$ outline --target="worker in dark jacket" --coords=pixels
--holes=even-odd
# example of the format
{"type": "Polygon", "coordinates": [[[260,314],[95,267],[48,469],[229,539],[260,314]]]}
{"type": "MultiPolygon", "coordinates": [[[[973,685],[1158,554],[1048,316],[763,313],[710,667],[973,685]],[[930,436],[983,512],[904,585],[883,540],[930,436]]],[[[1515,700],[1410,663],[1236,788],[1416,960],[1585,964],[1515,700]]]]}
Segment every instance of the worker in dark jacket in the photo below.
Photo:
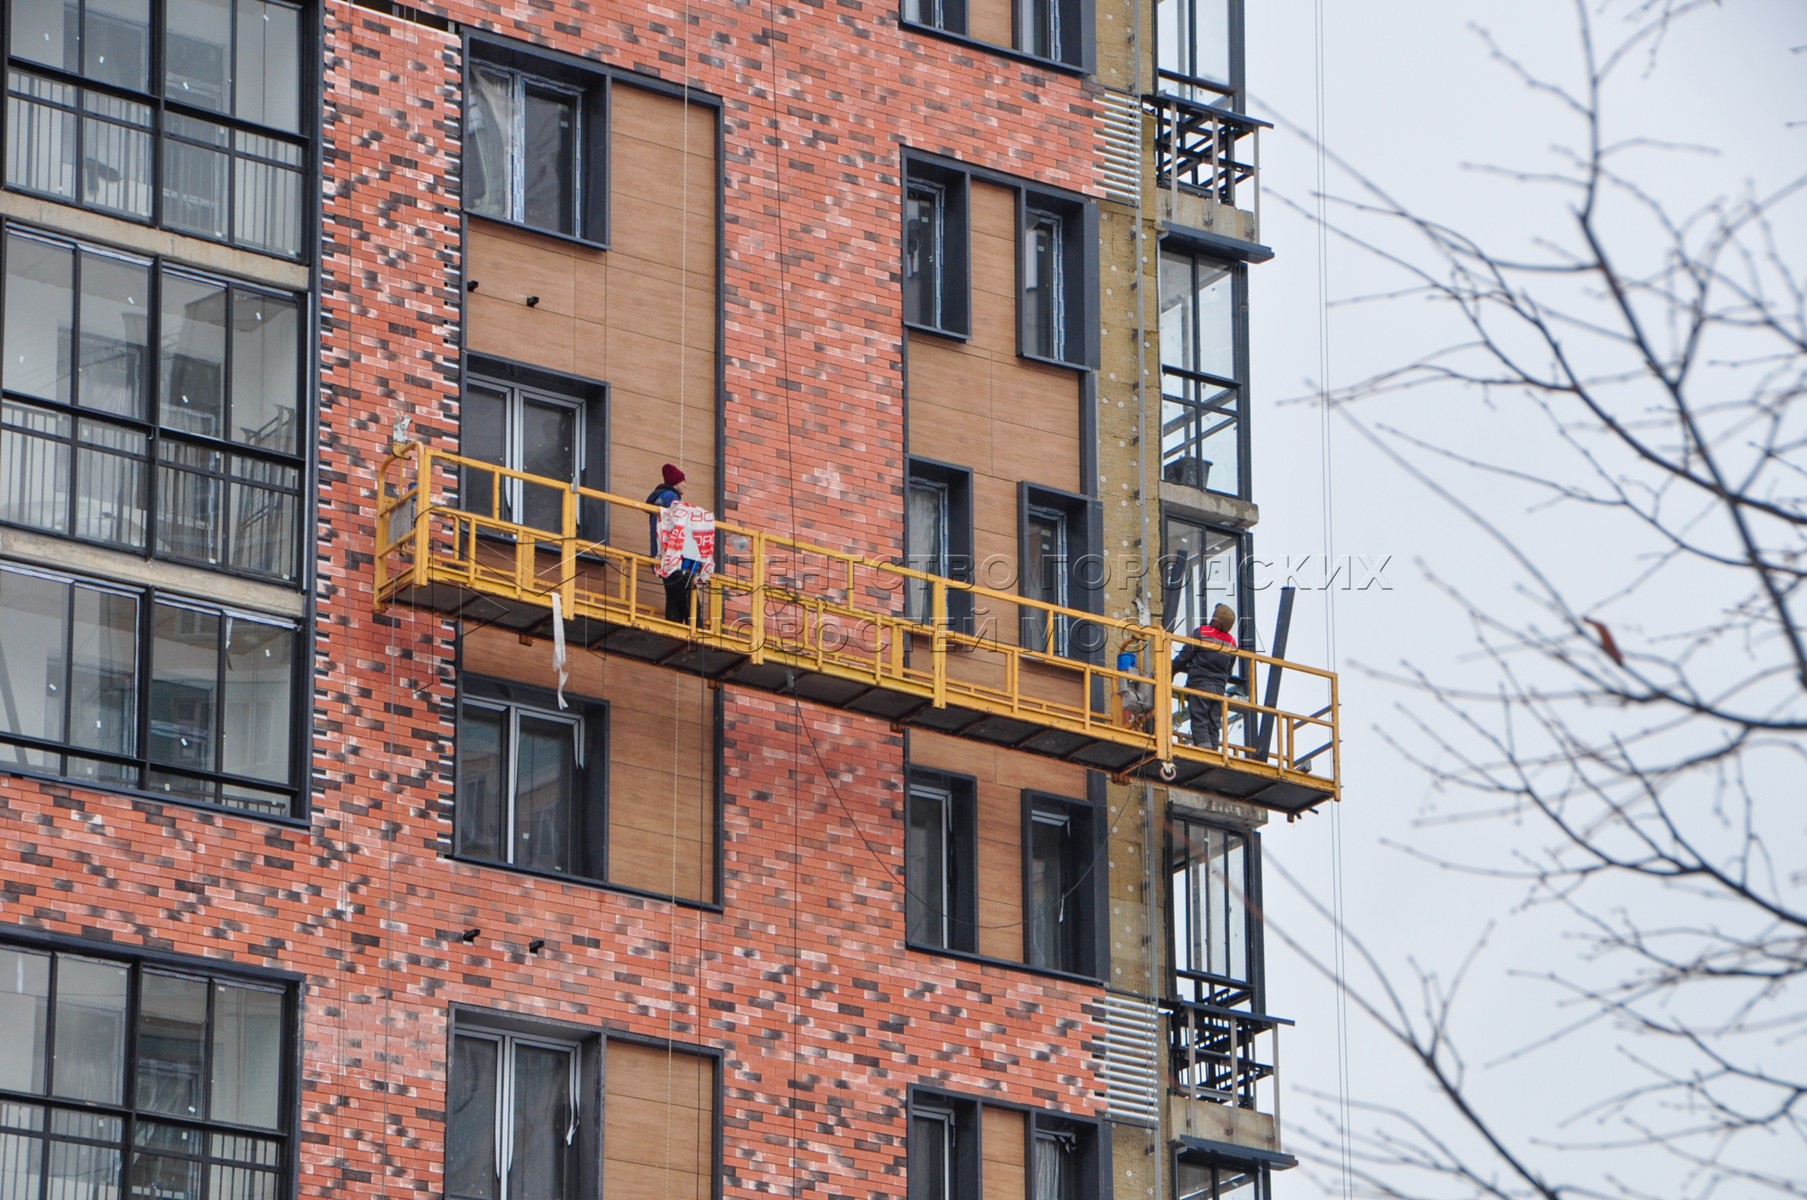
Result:
{"type": "Polygon", "coordinates": [[[1216,750],[1220,745],[1223,704],[1217,697],[1225,695],[1236,663],[1234,634],[1235,614],[1227,605],[1218,604],[1208,624],[1200,626],[1194,636],[1207,644],[1200,646],[1186,645],[1174,659],[1172,669],[1175,677],[1186,675],[1188,688],[1208,694],[1188,696],[1186,702],[1193,744],[1216,750]]]}
{"type": "MultiPolygon", "coordinates": [[[[685,624],[689,619],[692,587],[695,576],[692,562],[686,561],[664,578],[666,620],[685,624]]],[[[662,483],[647,496],[646,503],[664,508],[681,499],[686,477],[684,472],[673,463],[664,463],[661,469],[662,483]]],[[[649,513],[650,554],[657,561],[662,555],[659,533],[659,513],[649,513]]]]}

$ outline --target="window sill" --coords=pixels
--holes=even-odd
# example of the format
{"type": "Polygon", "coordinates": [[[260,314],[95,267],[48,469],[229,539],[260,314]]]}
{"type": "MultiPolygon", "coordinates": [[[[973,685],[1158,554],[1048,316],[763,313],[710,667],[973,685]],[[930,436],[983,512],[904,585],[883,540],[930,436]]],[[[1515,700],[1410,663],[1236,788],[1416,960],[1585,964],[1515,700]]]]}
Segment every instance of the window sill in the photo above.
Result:
{"type": "Polygon", "coordinates": [[[609,882],[603,879],[532,869],[442,850],[440,855],[442,859],[474,867],[486,869],[599,891],[674,904],[679,907],[702,912],[721,913],[725,909],[721,903],[681,897],[609,882]]]}
{"type": "MultiPolygon", "coordinates": [[[[29,779],[65,788],[77,788],[85,791],[128,799],[136,804],[149,803],[174,806],[198,812],[246,819],[262,823],[307,830],[311,824],[311,817],[257,812],[253,810],[151,791],[138,787],[62,775],[17,764],[0,764],[0,777],[15,777],[29,779]]],[[[62,752],[80,754],[80,748],[65,748],[62,752]]]]}
{"type": "Polygon", "coordinates": [[[970,341],[970,333],[915,323],[905,320],[904,325],[905,329],[910,332],[926,334],[954,341],[965,342],[970,341]]]}
{"type": "Polygon", "coordinates": [[[1080,78],[1088,77],[1092,73],[1089,65],[1042,57],[1011,47],[990,43],[927,23],[917,22],[899,17],[899,27],[907,31],[952,42],[965,47],[996,55],[1014,61],[1033,65],[1059,74],[1080,78]]]}
{"type": "Polygon", "coordinates": [[[1040,977],[1104,987],[1106,980],[1103,976],[1062,971],[1007,959],[1002,959],[977,953],[911,942],[906,940],[906,950],[983,965],[994,966],[1040,977]]]}
{"type": "Polygon", "coordinates": [[[1023,359],[1045,365],[1077,372],[1090,372],[1096,369],[1085,363],[1048,357],[1025,351],[1019,350],[1018,356],[1023,359]]]}
{"type": "Polygon", "coordinates": [[[528,234],[572,246],[595,251],[607,251],[609,246],[606,240],[599,241],[572,234],[566,234],[525,223],[473,212],[464,211],[467,223],[477,223],[528,234]]]}

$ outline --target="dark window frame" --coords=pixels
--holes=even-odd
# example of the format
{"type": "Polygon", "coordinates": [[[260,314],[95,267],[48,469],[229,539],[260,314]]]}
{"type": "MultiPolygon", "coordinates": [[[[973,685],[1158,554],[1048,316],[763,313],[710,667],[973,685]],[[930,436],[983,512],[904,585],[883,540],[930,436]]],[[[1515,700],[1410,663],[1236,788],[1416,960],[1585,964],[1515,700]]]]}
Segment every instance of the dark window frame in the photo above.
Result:
{"type": "Polygon", "coordinates": [[[957,1093],[934,1086],[912,1086],[909,1091],[906,1112],[906,1167],[908,1200],[975,1200],[982,1192],[986,1110],[997,1110],[1019,1114],[1023,1119],[1023,1138],[1019,1148],[1024,1155],[1023,1200],[1069,1200],[1110,1194],[1109,1141],[1099,1120],[957,1093]],[[1034,1166],[1038,1143],[1046,1139],[1062,1139],[1071,1147],[1071,1169],[1064,1177],[1066,1196],[1047,1197],[1037,1194],[1034,1166]],[[921,1122],[937,1122],[953,1138],[952,1152],[941,1156],[948,1170],[942,1180],[930,1180],[924,1171],[929,1150],[918,1136],[921,1122]]]}
{"type": "Polygon", "coordinates": [[[274,1179],[273,1194],[286,1195],[293,1189],[298,1167],[299,1010],[296,978],[290,974],[237,968],[214,961],[154,952],[131,953],[83,939],[33,936],[9,931],[0,940],[0,951],[46,957],[46,1004],[41,1087],[35,1091],[0,1091],[0,1100],[15,1112],[22,1106],[74,1115],[92,1131],[103,1121],[117,1122],[118,1133],[112,1137],[75,1134],[57,1138],[47,1133],[48,1119],[42,1121],[32,1140],[40,1153],[52,1145],[119,1149],[117,1195],[129,1194],[139,1125],[150,1124],[198,1135],[199,1152],[161,1150],[160,1156],[197,1163],[202,1197],[210,1195],[209,1162],[267,1171],[274,1179]],[[206,1007],[199,1047],[203,1064],[194,1081],[201,1089],[203,1111],[213,1105],[211,1065],[219,995],[226,987],[279,997],[280,1038],[275,1064],[278,1075],[272,1105],[274,1124],[267,1126],[157,1111],[143,1094],[146,1068],[159,1060],[145,1060],[142,1029],[144,982],[147,976],[185,981],[205,987],[206,1007]],[[125,971],[124,1005],[118,1012],[120,1051],[117,1102],[52,1095],[58,1005],[56,983],[66,961],[90,963],[125,971]],[[207,1144],[215,1131],[242,1142],[255,1137],[273,1149],[272,1161],[251,1167],[246,1159],[212,1152],[207,1144]]]}
{"type": "MultiPolygon", "coordinates": [[[[972,583],[974,577],[973,472],[969,469],[913,455],[906,463],[905,532],[905,567],[943,574],[956,582],[972,583]],[[945,537],[941,556],[945,572],[911,560],[913,531],[910,526],[909,490],[926,484],[943,490],[945,537]]],[[[950,630],[963,633],[972,632],[975,604],[972,592],[962,589],[947,590],[947,617],[950,630]]],[[[912,599],[910,589],[906,587],[906,615],[928,625],[933,615],[921,609],[926,599],[926,588],[921,601],[912,599]]]]}
{"type": "Polygon", "coordinates": [[[906,1147],[908,1200],[974,1200],[979,1194],[981,1178],[981,1105],[979,1100],[912,1088],[908,1105],[906,1147]],[[926,1164],[930,1151],[918,1135],[921,1130],[937,1127],[944,1172],[939,1179],[929,1179],[926,1164]]]}
{"type": "MultiPolygon", "coordinates": [[[[447,1036],[447,1094],[445,1120],[447,1151],[453,1142],[457,1089],[452,1067],[460,1038],[490,1041],[513,1048],[540,1046],[571,1051],[575,1079],[571,1094],[577,1102],[574,1139],[568,1148],[567,1168],[571,1173],[568,1195],[589,1200],[601,1200],[603,1181],[601,1177],[603,1123],[607,1115],[606,1044],[609,1039],[602,1032],[563,1022],[458,1006],[453,1008],[447,1036]]],[[[458,1200],[459,1194],[452,1191],[452,1166],[447,1155],[445,1193],[449,1200],[458,1200]]],[[[497,1107],[508,1093],[502,1069],[497,1065],[497,1107]]],[[[498,1158],[507,1151],[505,1139],[492,1147],[498,1158]]],[[[506,1181],[498,1181],[497,1196],[506,1196],[506,1181]]],[[[512,1059],[507,1071],[514,1070],[512,1059]]]]}
{"type": "Polygon", "coordinates": [[[568,710],[558,710],[556,694],[543,688],[480,675],[460,673],[455,741],[452,858],[484,866],[557,880],[607,885],[609,866],[609,705],[605,700],[567,695],[568,710]],[[574,725],[572,799],[575,811],[567,820],[570,861],[595,870],[552,871],[515,862],[509,815],[515,797],[504,794],[501,840],[508,843],[495,858],[472,852],[466,844],[463,797],[468,793],[461,741],[468,706],[509,712],[515,730],[522,712],[574,725]],[[582,738],[583,761],[574,761],[578,735],[582,738]]]}
{"type": "Polygon", "coordinates": [[[1023,911],[1025,915],[1024,962],[1028,966],[1045,971],[1091,979],[1105,979],[1108,970],[1103,933],[1108,893],[1102,814],[1098,803],[1033,789],[1022,790],[1023,911]],[[1067,881],[1060,901],[1072,912],[1060,918],[1061,929],[1056,935],[1063,943],[1059,950],[1065,961],[1043,962],[1037,951],[1037,922],[1044,914],[1034,893],[1038,826],[1052,826],[1057,818],[1065,827],[1061,877],[1067,881]]]}
{"type": "Polygon", "coordinates": [[[961,339],[971,336],[970,184],[967,172],[934,163],[906,159],[904,177],[904,227],[902,232],[900,276],[904,290],[904,324],[910,329],[961,339]],[[934,276],[930,281],[932,298],[915,302],[928,311],[911,313],[909,201],[913,192],[932,191],[941,201],[938,213],[940,249],[934,276]]]}
{"type": "MultiPolygon", "coordinates": [[[[465,444],[466,428],[462,406],[472,384],[506,389],[517,396],[535,395],[575,408],[580,413],[575,483],[596,491],[608,491],[610,419],[610,389],[606,383],[535,367],[487,355],[471,354],[465,359],[460,390],[460,454],[472,458],[483,457],[465,444]]],[[[608,540],[609,506],[603,501],[581,496],[578,514],[578,537],[598,543],[608,540]]],[[[511,420],[504,449],[505,467],[521,471],[525,447],[521,444],[519,426],[511,420]]],[[[466,468],[461,472],[460,489],[461,503],[469,503],[476,469],[466,468]]],[[[519,406],[519,399],[510,399],[511,409],[519,406]]]]}
{"type": "Polygon", "coordinates": [[[905,941],[908,948],[940,953],[976,954],[978,950],[977,821],[977,781],[973,776],[912,766],[906,770],[905,821],[905,941]],[[941,839],[939,862],[943,896],[933,897],[923,876],[928,864],[918,865],[909,843],[929,803],[939,805],[941,839]],[[942,926],[938,932],[926,928],[935,922],[942,926]]]}
{"type": "Polygon", "coordinates": [[[1259,833],[1176,809],[1170,813],[1165,848],[1167,943],[1170,961],[1167,988],[1173,1000],[1184,1003],[1205,1003],[1224,1008],[1244,1008],[1257,1013],[1265,1012],[1264,947],[1262,923],[1261,846],[1259,833]],[[1217,893],[1233,909],[1240,909],[1245,979],[1230,973],[1215,972],[1198,965],[1182,965],[1175,918],[1183,901],[1176,893],[1176,879],[1190,861],[1195,838],[1207,843],[1213,838],[1225,839],[1226,852],[1239,856],[1242,876],[1241,896],[1229,896],[1232,879],[1212,880],[1203,900],[1208,905],[1217,893]]]}
{"type": "MultiPolygon", "coordinates": [[[[1038,574],[1031,553],[1031,524],[1037,513],[1052,512],[1063,515],[1066,529],[1067,563],[1064,573],[1068,608],[1095,615],[1102,611],[1103,569],[1099,551],[1102,525],[1102,505],[1097,499],[1023,481],[1018,486],[1018,550],[1019,592],[1038,574]]],[[[1106,631],[1099,622],[1078,620],[1056,634],[1057,655],[1081,661],[1099,661],[1106,648],[1106,631]]],[[[1042,631],[1040,611],[1020,610],[1019,635],[1023,646],[1038,646],[1042,631]]]]}
{"type": "Polygon", "coordinates": [[[460,164],[460,203],[466,218],[490,222],[593,248],[609,248],[610,120],[615,74],[579,58],[494,37],[474,35],[467,37],[461,129],[463,160],[460,164]],[[525,213],[513,210],[520,182],[513,174],[517,161],[512,156],[508,165],[509,211],[502,215],[477,211],[463,200],[470,183],[470,163],[476,136],[468,131],[470,108],[474,96],[473,71],[478,63],[575,95],[578,128],[574,135],[574,159],[571,174],[574,191],[573,229],[567,232],[529,221],[525,213]]]}
{"type": "Polygon", "coordinates": [[[1051,55],[1025,45],[1025,7],[1037,0],[1012,0],[1010,44],[991,43],[970,34],[970,0],[920,0],[919,5],[903,0],[897,11],[900,28],[938,37],[1066,74],[1084,75],[1092,72],[1094,59],[1093,5],[1087,0],[1039,0],[1058,8],[1061,36],[1051,55]]]}
{"type": "Polygon", "coordinates": [[[1018,352],[1022,357],[1059,366],[1089,370],[1098,362],[1098,333],[1093,318],[1098,267],[1098,237],[1096,209],[1088,202],[1023,188],[1018,195],[1016,289],[1017,298],[1018,352]],[[1051,227],[1057,230],[1057,245],[1054,252],[1055,279],[1046,285],[1048,290],[1045,332],[1037,328],[1029,299],[1032,270],[1030,244],[1034,232],[1051,227]]]}
{"type": "MultiPolygon", "coordinates": [[[[1169,262],[1184,262],[1188,281],[1187,295],[1196,297],[1203,274],[1218,272],[1230,282],[1232,372],[1227,375],[1205,370],[1197,350],[1203,328],[1202,315],[1193,306],[1190,336],[1195,350],[1189,362],[1183,347],[1169,346],[1167,337],[1161,337],[1162,435],[1162,481],[1247,500],[1251,495],[1252,450],[1248,376],[1249,340],[1247,263],[1217,255],[1172,236],[1163,239],[1159,249],[1163,293],[1169,262]],[[1223,472],[1217,471],[1218,486],[1211,486],[1211,470],[1217,459],[1205,459],[1201,451],[1215,440],[1223,425],[1232,425],[1234,441],[1233,486],[1222,486],[1223,472]]],[[[1162,318],[1166,315],[1168,296],[1158,296],[1162,318]]]]}
{"type": "Polygon", "coordinates": [[[1186,99],[1242,112],[1245,104],[1245,43],[1246,21],[1243,0],[1222,0],[1226,8],[1225,47],[1229,78],[1217,79],[1199,70],[1195,43],[1177,48],[1160,45],[1161,9],[1171,4],[1176,10],[1192,15],[1188,26],[1196,29],[1198,5],[1211,0],[1163,0],[1157,7],[1155,24],[1157,77],[1156,89],[1158,93],[1176,94],[1186,99]]]}
{"type": "MultiPolygon", "coordinates": [[[[0,392],[7,409],[37,414],[69,425],[66,437],[45,437],[19,424],[7,424],[0,438],[29,439],[67,448],[69,465],[65,529],[0,517],[0,523],[61,539],[101,546],[148,561],[180,562],[208,571],[299,589],[306,583],[309,510],[305,495],[312,439],[308,303],[300,294],[170,262],[163,256],[125,252],[100,244],[7,222],[0,223],[0,314],[5,312],[10,253],[16,239],[70,253],[72,264],[70,304],[76,338],[81,339],[82,270],[92,257],[127,264],[146,272],[145,327],[137,414],[120,414],[82,405],[80,371],[70,371],[71,393],[67,402],[11,390],[0,392]],[[296,329],[292,451],[277,450],[236,439],[180,429],[168,421],[174,410],[165,392],[163,308],[166,281],[173,279],[220,288],[230,312],[242,297],[262,297],[293,307],[296,329]],[[107,456],[137,463],[141,544],[81,534],[77,524],[81,451],[104,452],[79,432],[85,424],[106,429],[115,437],[140,439],[140,452],[106,450],[107,456]],[[165,477],[211,480],[210,519],[220,540],[218,559],[159,545],[181,527],[163,523],[165,477]],[[278,564],[278,570],[256,571],[236,561],[235,539],[248,522],[233,519],[235,499],[278,496],[292,514],[289,543],[261,556],[278,564]],[[185,450],[203,459],[216,455],[222,469],[185,468],[166,448],[185,450]]],[[[228,424],[233,405],[234,347],[240,339],[230,318],[224,323],[220,402],[228,424]]],[[[0,502],[9,483],[0,476],[0,502]]]]}
{"type": "MultiPolygon", "coordinates": [[[[100,213],[110,217],[292,261],[305,261],[312,251],[318,206],[311,201],[311,180],[317,179],[316,121],[318,81],[305,67],[316,59],[321,42],[319,5],[287,0],[269,0],[296,13],[297,128],[292,131],[183,100],[168,93],[168,0],[150,0],[147,31],[147,74],[145,90],[90,78],[85,73],[25,59],[6,46],[9,143],[16,134],[9,126],[14,96],[27,97],[15,89],[14,72],[41,80],[51,87],[74,89],[69,103],[48,103],[49,108],[74,114],[69,161],[86,164],[98,156],[84,153],[89,121],[99,118],[95,97],[114,106],[135,105],[145,109],[143,123],[129,125],[118,116],[102,123],[141,131],[148,137],[147,178],[150,206],[144,215],[82,200],[83,193],[97,190],[84,179],[75,179],[68,195],[6,180],[5,189],[100,213]],[[168,210],[171,168],[166,151],[176,145],[225,155],[225,234],[220,236],[190,225],[172,224],[168,210]],[[239,162],[260,164],[295,175],[293,202],[295,242],[293,250],[254,243],[237,236],[239,162]],[[199,121],[223,131],[224,143],[206,141],[184,131],[184,123],[199,121]],[[259,140],[284,150],[280,153],[258,150],[259,140]]],[[[9,39],[21,24],[16,15],[7,23],[9,39]]],[[[237,54],[237,36],[228,36],[228,51],[237,54]]],[[[239,6],[233,4],[230,18],[236,24],[239,6]]],[[[242,76],[234,64],[230,74],[235,81],[242,76]]]]}
{"type": "MultiPolygon", "coordinates": [[[[1208,620],[1217,602],[1228,603],[1237,614],[1236,640],[1239,647],[1252,646],[1255,634],[1253,605],[1246,600],[1254,595],[1253,580],[1254,552],[1252,533],[1210,522],[1169,506],[1163,514],[1161,533],[1160,579],[1164,625],[1170,631],[1192,636],[1198,625],[1208,620]],[[1231,542],[1236,546],[1232,575],[1234,590],[1213,601],[1208,572],[1199,591],[1199,611],[1180,626],[1179,604],[1191,576],[1190,559],[1183,559],[1172,547],[1171,527],[1181,525],[1197,530],[1202,539],[1216,539],[1231,542]]],[[[1208,562],[1217,555],[1201,552],[1200,563],[1208,562]]]]}
{"type": "Polygon", "coordinates": [[[193,598],[164,589],[96,578],[35,564],[0,561],[1,570],[55,583],[70,589],[65,616],[65,645],[72,644],[77,632],[73,620],[74,588],[84,588],[115,596],[130,596],[136,604],[131,702],[134,752],[121,753],[70,742],[66,720],[64,740],[57,741],[19,733],[0,734],[0,748],[10,747],[23,759],[27,752],[57,757],[59,764],[48,767],[23,761],[0,763],[0,772],[64,780],[80,786],[116,791],[270,821],[302,823],[307,820],[309,793],[305,785],[311,689],[309,629],[306,622],[193,598]],[[288,781],[278,782],[156,759],[152,752],[159,685],[154,661],[156,620],[160,611],[193,612],[219,621],[210,749],[216,763],[224,753],[230,630],[235,621],[281,630],[291,637],[287,735],[288,781]],[[69,774],[68,757],[120,767],[130,778],[87,777],[69,774]],[[284,811],[256,807],[252,796],[228,796],[229,787],[264,794],[270,804],[284,803],[284,811]],[[180,779],[212,792],[211,797],[168,790],[180,779]],[[154,777],[164,778],[163,790],[158,790],[154,777]]]}

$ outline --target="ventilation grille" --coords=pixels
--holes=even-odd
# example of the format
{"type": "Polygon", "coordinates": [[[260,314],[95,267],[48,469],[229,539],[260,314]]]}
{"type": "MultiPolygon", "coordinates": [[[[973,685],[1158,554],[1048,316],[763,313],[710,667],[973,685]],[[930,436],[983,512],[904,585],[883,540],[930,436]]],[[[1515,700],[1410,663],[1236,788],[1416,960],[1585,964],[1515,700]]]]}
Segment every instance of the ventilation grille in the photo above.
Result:
{"type": "Polygon", "coordinates": [[[1098,1073],[1105,1085],[1106,1115],[1113,1120],[1152,1125],[1159,1120],[1160,1079],[1159,1050],[1159,1010],[1149,1002],[1109,993],[1098,1005],[1104,1030],[1096,1048],[1098,1073]]]}
{"type": "Polygon", "coordinates": [[[1134,206],[1138,201],[1143,170],[1142,107],[1139,98],[1107,90],[1103,95],[1099,115],[1105,189],[1108,199],[1134,206]]]}

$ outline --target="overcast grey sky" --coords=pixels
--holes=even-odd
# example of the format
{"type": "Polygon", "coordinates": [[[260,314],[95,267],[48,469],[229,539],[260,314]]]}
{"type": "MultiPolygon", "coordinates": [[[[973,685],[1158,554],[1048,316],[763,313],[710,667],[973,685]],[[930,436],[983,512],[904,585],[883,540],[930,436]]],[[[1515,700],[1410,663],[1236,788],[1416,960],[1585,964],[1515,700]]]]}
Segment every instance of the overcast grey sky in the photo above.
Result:
{"type": "MultiPolygon", "coordinates": [[[[1257,556],[1270,561],[1321,553],[1388,558],[1384,587],[1300,596],[1288,657],[1327,663],[1332,600],[1336,665],[1342,669],[1345,798],[1338,813],[1269,826],[1266,855],[1331,900],[1333,826],[1339,821],[1349,927],[1396,967],[1411,957],[1448,975],[1491,922],[1499,926],[1468,983],[1461,1026],[1476,1093],[1514,1137],[1557,1136],[1584,1091],[1629,1070],[1609,1036],[1589,1035],[1535,1059],[1495,1061],[1563,1021],[1551,988],[1525,976],[1578,953],[1555,914],[1512,915],[1523,888],[1425,866],[1394,845],[1477,862],[1505,862],[1516,837],[1535,847],[1551,840],[1544,828],[1434,824],[1446,807],[1415,768],[1397,760],[1375,728],[1411,737],[1403,714],[1423,699],[1368,673],[1410,662],[1449,678],[1478,673],[1470,631],[1419,564],[1469,595],[1516,604],[1512,580],[1477,534],[1335,421],[1329,444],[1334,542],[1328,544],[1320,484],[1325,445],[1315,407],[1278,401],[1310,393],[1320,378],[1317,238],[1314,228],[1280,201],[1311,205],[1317,158],[1301,140],[1276,129],[1262,141],[1263,236],[1278,258],[1251,271],[1257,556]]],[[[1466,165],[1550,166],[1552,143],[1578,144],[1579,128],[1490,59],[1477,24],[1538,71],[1572,82],[1579,59],[1571,0],[1322,0],[1324,136],[1330,148],[1416,210],[1508,245],[1529,245],[1556,210],[1550,199],[1466,165]]],[[[1777,185],[1807,169],[1807,1],[1729,0],[1720,9],[1693,16],[1666,41],[1654,66],[1607,102],[1613,131],[1717,147],[1717,155],[1650,155],[1646,182],[1683,209],[1720,194],[1777,185]]],[[[1333,239],[1325,262],[1332,301],[1329,379],[1340,386],[1416,357],[1450,329],[1419,300],[1359,306],[1340,303],[1396,285],[1376,263],[1333,239]]],[[[1284,1118],[1292,1149],[1306,1127],[1333,1138],[1325,1104],[1306,1092],[1336,1093],[1339,1050],[1332,989],[1270,933],[1268,975],[1271,1010],[1300,1023],[1284,1033],[1284,1118]]],[[[1318,89],[1313,0],[1248,0],[1248,80],[1255,114],[1315,129],[1318,89]]],[[[1436,444],[1485,447],[1534,464],[1549,452],[1546,431],[1501,396],[1486,410],[1475,396],[1449,391],[1373,411],[1436,444]]],[[[1581,594],[1607,591],[1633,567],[1625,547],[1601,544],[1582,526],[1529,511],[1523,498],[1456,472],[1446,477],[1524,537],[1581,594]]],[[[1345,1050],[1354,1095],[1431,1115],[1442,1113],[1425,1080],[1352,1015],[1345,1050]]],[[[1268,922],[1330,959],[1330,931],[1270,872],[1268,922]]],[[[1336,1174],[1309,1168],[1276,1179],[1282,1200],[1342,1193],[1336,1174]]],[[[1667,592],[1649,602],[1710,608],[1714,598],[1667,592]]],[[[1797,223],[1783,240],[1802,267],[1807,228],[1797,223]]],[[[1564,1160],[1575,1175],[1602,1169],[1585,1154],[1564,1160]]],[[[1771,778],[1772,795],[1799,799],[1802,787],[1771,778]]],[[[1270,591],[1261,600],[1263,640],[1272,622],[1270,591]]],[[[1354,185],[1332,173],[1331,192],[1354,196],[1354,185]]]]}

